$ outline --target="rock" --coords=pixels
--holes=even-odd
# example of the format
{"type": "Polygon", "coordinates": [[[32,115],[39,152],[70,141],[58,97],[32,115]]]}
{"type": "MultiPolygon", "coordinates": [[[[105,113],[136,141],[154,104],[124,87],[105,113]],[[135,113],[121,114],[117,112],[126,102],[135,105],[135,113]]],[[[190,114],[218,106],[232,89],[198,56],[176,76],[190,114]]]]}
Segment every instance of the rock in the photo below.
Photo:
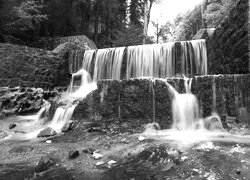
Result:
{"type": "Polygon", "coordinates": [[[242,174],[241,173],[241,172],[238,168],[236,171],[237,176],[238,175],[242,174]]]}
{"type": "Polygon", "coordinates": [[[83,153],[92,154],[95,152],[95,149],[89,148],[87,149],[85,149],[82,151],[83,153]]]}
{"type": "Polygon", "coordinates": [[[46,142],[47,144],[51,144],[52,142],[52,140],[47,140],[46,142]]]}
{"type": "Polygon", "coordinates": [[[186,156],[182,156],[181,159],[181,161],[184,161],[189,158],[186,156]]]}
{"type": "Polygon", "coordinates": [[[93,158],[97,160],[103,158],[103,155],[99,153],[95,152],[94,152],[92,156],[93,158]]]}
{"type": "Polygon", "coordinates": [[[102,128],[100,127],[92,127],[88,129],[87,132],[104,132],[102,128]]]}
{"type": "Polygon", "coordinates": [[[3,139],[9,135],[5,132],[3,131],[2,131],[0,131],[0,139],[3,139]]]}
{"type": "Polygon", "coordinates": [[[100,166],[106,163],[104,161],[100,161],[98,162],[94,165],[99,166],[100,166]]]}
{"type": "Polygon", "coordinates": [[[215,116],[210,116],[212,117],[209,117],[204,120],[204,124],[205,128],[211,131],[218,130],[224,130],[223,126],[219,117],[215,116]]]}
{"type": "Polygon", "coordinates": [[[78,150],[71,150],[69,153],[68,157],[70,158],[68,159],[74,159],[78,157],[80,155],[78,150]]]}
{"type": "Polygon", "coordinates": [[[249,120],[250,122],[250,115],[247,110],[246,108],[242,107],[240,108],[239,108],[237,117],[237,121],[241,123],[243,123],[250,124],[249,120]]]}
{"type": "Polygon", "coordinates": [[[10,150],[9,149],[9,153],[19,153],[28,152],[33,150],[33,147],[24,145],[20,146],[14,147],[10,150]]]}
{"type": "Polygon", "coordinates": [[[40,172],[46,171],[47,170],[52,166],[56,164],[55,160],[49,156],[48,155],[46,156],[41,157],[40,162],[39,160],[38,164],[35,169],[35,172],[39,173],[40,172]]]}
{"type": "Polygon", "coordinates": [[[16,127],[18,125],[16,123],[12,123],[9,125],[9,129],[12,129],[16,127]]]}
{"type": "Polygon", "coordinates": [[[116,161],[112,160],[111,159],[108,163],[108,167],[111,168],[111,166],[117,163],[116,161]]]}
{"type": "Polygon", "coordinates": [[[142,136],[139,136],[138,139],[140,141],[144,141],[146,138],[142,136]]]}
{"type": "Polygon", "coordinates": [[[74,123],[74,121],[70,121],[64,124],[66,125],[63,126],[61,131],[64,132],[68,132],[69,130],[73,129],[74,123]]]}
{"type": "Polygon", "coordinates": [[[49,127],[48,127],[44,129],[38,134],[37,138],[38,137],[48,137],[56,135],[56,131],[53,129],[49,127]]]}

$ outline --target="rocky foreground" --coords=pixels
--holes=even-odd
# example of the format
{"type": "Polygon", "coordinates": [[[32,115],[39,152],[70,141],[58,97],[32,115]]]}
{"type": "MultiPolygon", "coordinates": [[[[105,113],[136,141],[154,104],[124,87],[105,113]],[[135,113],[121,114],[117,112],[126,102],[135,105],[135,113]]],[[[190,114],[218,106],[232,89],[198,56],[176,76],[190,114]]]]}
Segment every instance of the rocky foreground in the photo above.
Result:
{"type": "MultiPolygon", "coordinates": [[[[146,138],[140,133],[144,131],[144,127],[140,125],[140,119],[122,122],[115,120],[108,122],[94,121],[74,121],[73,129],[63,134],[44,138],[40,138],[34,141],[1,141],[0,146],[0,179],[16,180],[27,179],[37,180],[40,179],[89,179],[104,179],[108,180],[117,179],[140,180],[149,179],[235,179],[250,179],[250,144],[225,143],[217,142],[203,142],[185,146],[168,141],[158,140],[154,140],[146,138]]],[[[229,130],[235,134],[240,133],[249,134],[248,129],[244,128],[242,124],[228,124],[229,130]]],[[[9,118],[4,122],[8,124],[16,120],[15,118],[9,118]]]]}

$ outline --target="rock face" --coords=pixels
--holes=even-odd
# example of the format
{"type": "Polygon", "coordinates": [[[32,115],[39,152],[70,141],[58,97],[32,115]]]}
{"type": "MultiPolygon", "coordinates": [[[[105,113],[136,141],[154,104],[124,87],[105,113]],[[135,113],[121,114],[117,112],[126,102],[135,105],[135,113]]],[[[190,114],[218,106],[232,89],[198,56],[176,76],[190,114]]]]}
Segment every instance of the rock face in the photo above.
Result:
{"type": "Polygon", "coordinates": [[[56,135],[56,131],[53,129],[49,127],[46,128],[39,133],[37,137],[48,137],[56,135]]]}
{"type": "Polygon", "coordinates": [[[0,43],[0,65],[0,87],[14,87],[18,86],[27,87],[38,87],[46,89],[55,87],[56,86],[67,86],[69,83],[70,77],[68,73],[68,62],[67,58],[64,58],[45,50],[9,44],[0,43]]]}
{"type": "Polygon", "coordinates": [[[0,88],[0,113],[3,117],[6,116],[15,114],[30,113],[38,111],[42,107],[44,103],[43,96],[44,91],[42,89],[28,88],[2,88],[2,91],[0,88]]]}
{"type": "MultiPolygon", "coordinates": [[[[173,95],[170,93],[169,88],[164,81],[157,80],[153,83],[150,79],[132,79],[134,80],[112,81],[107,80],[98,82],[98,89],[89,94],[84,100],[79,103],[74,112],[73,119],[82,120],[82,119],[105,120],[116,120],[121,122],[132,121],[139,121],[141,125],[153,122],[153,115],[155,112],[155,120],[163,128],[169,128],[172,123],[172,116],[171,112],[173,95]]],[[[191,90],[198,98],[203,117],[210,116],[214,110],[220,114],[220,115],[227,114],[231,116],[237,116],[239,108],[244,107],[250,112],[250,75],[223,75],[218,76],[208,76],[194,77],[191,90]]],[[[184,93],[185,91],[184,80],[179,78],[166,80],[180,93],[184,93]]]]}
{"type": "Polygon", "coordinates": [[[236,7],[232,10],[229,16],[225,18],[224,22],[216,29],[212,37],[208,38],[207,42],[208,54],[208,68],[210,74],[233,74],[250,73],[250,63],[249,59],[250,53],[249,43],[250,39],[249,37],[250,35],[249,28],[250,20],[248,15],[249,13],[249,4],[248,0],[239,0],[236,7]]]}

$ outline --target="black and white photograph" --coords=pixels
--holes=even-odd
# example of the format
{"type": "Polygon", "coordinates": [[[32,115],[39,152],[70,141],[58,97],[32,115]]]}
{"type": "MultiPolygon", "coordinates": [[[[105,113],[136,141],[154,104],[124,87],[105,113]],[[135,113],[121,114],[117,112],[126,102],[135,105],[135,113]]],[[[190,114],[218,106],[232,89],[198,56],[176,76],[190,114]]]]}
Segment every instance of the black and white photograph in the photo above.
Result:
{"type": "Polygon", "coordinates": [[[0,180],[250,180],[250,0],[0,0],[0,180]]]}

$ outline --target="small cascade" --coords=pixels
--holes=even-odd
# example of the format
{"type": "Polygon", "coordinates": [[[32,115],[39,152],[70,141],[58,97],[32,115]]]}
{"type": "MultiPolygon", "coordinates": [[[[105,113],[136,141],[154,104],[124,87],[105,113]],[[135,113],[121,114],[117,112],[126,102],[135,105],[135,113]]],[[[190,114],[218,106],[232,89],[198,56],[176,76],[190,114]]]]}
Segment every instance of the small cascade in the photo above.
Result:
{"type": "Polygon", "coordinates": [[[173,123],[172,128],[180,130],[190,130],[194,129],[195,125],[199,120],[199,107],[198,102],[196,98],[193,94],[176,94],[176,95],[173,100],[172,107],[173,119],[173,123]]]}
{"type": "Polygon", "coordinates": [[[86,50],[84,55],[83,62],[83,68],[89,72],[92,72],[90,64],[94,61],[94,73],[93,78],[95,82],[101,79],[108,79],[119,80],[124,78],[128,79],[133,78],[145,77],[164,78],[174,76],[177,74],[184,74],[188,76],[197,75],[195,74],[203,75],[207,74],[207,58],[206,45],[205,40],[194,40],[192,41],[187,41],[178,43],[174,42],[162,44],[158,44],[144,45],[114,48],[101,49],[97,50],[95,58],[94,58],[94,50],[86,50]],[[181,69],[179,72],[178,67],[181,63],[181,69]],[[177,50],[179,45],[181,51],[177,50]]]}
{"type": "Polygon", "coordinates": [[[84,69],[89,72],[91,72],[91,67],[92,61],[94,57],[96,51],[94,50],[89,50],[85,51],[82,62],[82,69],[84,69]]]}
{"type": "Polygon", "coordinates": [[[150,84],[149,87],[150,85],[149,90],[151,95],[152,93],[152,117],[153,123],[156,123],[155,112],[155,92],[154,88],[155,80],[153,79],[150,84]]]}
{"type": "Polygon", "coordinates": [[[89,93],[97,88],[97,85],[92,80],[89,74],[86,70],[82,69],[81,70],[73,74],[72,77],[68,92],[63,94],[59,104],[63,104],[58,107],[55,112],[51,121],[48,122],[43,120],[43,115],[45,111],[49,108],[50,104],[47,103],[48,107],[43,107],[37,114],[29,116],[19,116],[18,120],[20,131],[22,133],[14,133],[10,132],[10,133],[4,140],[15,140],[19,141],[36,139],[39,133],[46,128],[51,128],[57,132],[55,133],[60,133],[64,125],[69,122],[78,103],[81,99],[86,97],[89,93]],[[77,87],[75,84],[77,78],[81,80],[77,87]],[[30,121],[26,123],[23,121],[30,121]]]}
{"type": "Polygon", "coordinates": [[[84,69],[82,69],[77,72],[73,74],[72,73],[72,77],[69,89],[70,97],[81,98],[83,98],[92,91],[96,89],[97,88],[96,83],[93,82],[91,77],[89,73],[84,69]],[[75,86],[76,78],[80,79],[80,84],[75,86]]]}
{"type": "Polygon", "coordinates": [[[53,129],[58,133],[62,132],[61,131],[61,130],[65,124],[69,121],[73,114],[74,110],[76,106],[76,104],[75,104],[70,107],[66,108],[60,107],[57,108],[55,112],[52,120],[48,127],[51,127],[53,129]]]}
{"type": "MultiPolygon", "coordinates": [[[[180,94],[172,87],[168,89],[173,92],[171,93],[174,95],[172,103],[172,114],[173,122],[172,127],[173,129],[182,130],[191,130],[195,129],[196,125],[200,118],[199,111],[199,107],[197,98],[191,93],[191,89],[192,79],[191,79],[184,77],[184,83],[186,91],[186,93],[184,94],[180,94]]],[[[168,84],[168,86],[172,86],[170,85],[168,84]]]]}

